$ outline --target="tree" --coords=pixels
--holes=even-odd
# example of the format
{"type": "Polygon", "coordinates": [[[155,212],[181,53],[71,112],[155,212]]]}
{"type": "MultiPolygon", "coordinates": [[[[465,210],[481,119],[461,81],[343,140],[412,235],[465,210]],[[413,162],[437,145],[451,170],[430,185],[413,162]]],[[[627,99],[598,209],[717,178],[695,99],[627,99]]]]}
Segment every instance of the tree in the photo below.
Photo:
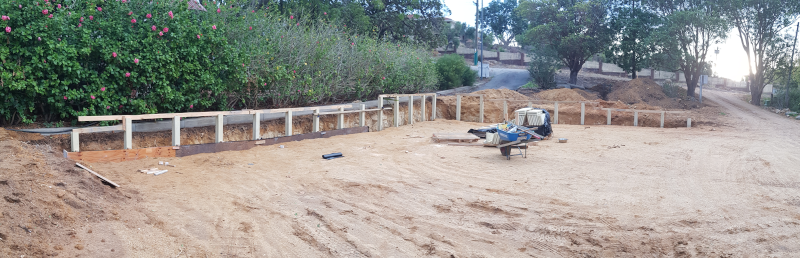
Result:
{"type": "Polygon", "coordinates": [[[450,11],[438,0],[353,0],[353,2],[361,2],[361,4],[376,30],[377,36],[380,40],[386,38],[397,41],[414,41],[418,43],[423,44],[430,48],[434,48],[447,43],[441,32],[444,27],[444,23],[443,18],[445,13],[450,11]]]}
{"type": "Polygon", "coordinates": [[[706,67],[706,58],[712,44],[719,43],[726,38],[729,28],[718,1],[696,0],[651,0],[646,2],[655,10],[664,16],[664,24],[655,33],[655,41],[659,43],[659,48],[667,55],[663,56],[672,59],[664,63],[674,63],[686,78],[687,90],[687,96],[694,97],[696,88],[701,75],[706,67]]]}
{"type": "Polygon", "coordinates": [[[800,13],[800,2],[793,0],[732,0],[727,2],[724,9],[738,32],[741,44],[748,57],[748,65],[749,71],[748,78],[751,96],[751,105],[761,105],[761,95],[765,86],[776,81],[779,76],[778,72],[782,63],[788,63],[787,49],[791,48],[790,41],[781,37],[782,31],[790,26],[800,13]]]}
{"type": "Polygon", "coordinates": [[[522,38],[522,43],[529,45],[548,45],[554,49],[565,66],[570,69],[570,78],[569,83],[577,84],[577,76],[584,63],[595,54],[605,50],[612,41],[612,33],[607,22],[607,8],[598,0],[562,0],[558,1],[552,0],[523,0],[517,10],[530,26],[522,38]]]}
{"type": "Polygon", "coordinates": [[[459,22],[455,22],[450,26],[444,28],[444,33],[447,41],[447,45],[445,46],[445,50],[452,46],[454,51],[457,50],[465,35],[464,34],[466,30],[466,24],[459,22]]]}
{"type": "Polygon", "coordinates": [[[646,67],[651,65],[651,61],[654,55],[658,52],[652,37],[652,32],[661,25],[661,20],[659,15],[638,1],[624,0],[617,0],[611,10],[611,22],[610,26],[612,30],[618,32],[615,36],[614,42],[605,55],[610,57],[610,61],[616,64],[626,72],[631,73],[633,79],[637,78],[637,72],[646,67]]]}
{"type": "Polygon", "coordinates": [[[489,29],[496,39],[506,47],[508,47],[517,35],[524,33],[526,28],[526,25],[522,18],[514,11],[518,7],[517,0],[507,0],[499,1],[493,1],[484,9],[483,20],[481,20],[481,25],[485,28],[489,28],[489,29]]]}

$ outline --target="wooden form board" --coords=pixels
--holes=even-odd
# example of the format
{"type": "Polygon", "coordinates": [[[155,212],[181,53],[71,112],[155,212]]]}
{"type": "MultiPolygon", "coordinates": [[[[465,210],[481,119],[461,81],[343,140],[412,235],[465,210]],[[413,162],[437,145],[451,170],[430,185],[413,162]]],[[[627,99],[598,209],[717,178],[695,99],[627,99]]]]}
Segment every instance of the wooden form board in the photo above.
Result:
{"type": "Polygon", "coordinates": [[[136,160],[148,158],[165,157],[176,157],[176,147],[170,147],[158,147],[138,149],[119,150],[97,151],[71,152],[67,153],[68,158],[76,161],[93,162],[119,162],[136,160]]]}
{"type": "Polygon", "coordinates": [[[104,177],[88,168],[79,163],[76,163],[76,165],[86,170],[104,181],[115,187],[120,187],[119,185],[112,181],[104,177]]]}
{"type": "Polygon", "coordinates": [[[294,108],[276,109],[254,110],[222,111],[200,112],[172,113],[146,114],[142,115],[122,115],[100,116],[79,116],[79,121],[107,121],[122,120],[127,117],[133,120],[158,119],[172,119],[176,117],[182,118],[187,117],[214,117],[220,115],[244,115],[260,113],[284,113],[290,111],[298,112],[299,111],[310,111],[324,109],[337,109],[340,107],[349,107],[352,105],[335,105],[337,106],[315,107],[294,108]]]}
{"type": "Polygon", "coordinates": [[[620,109],[606,108],[602,108],[602,110],[620,111],[623,112],[630,112],[649,113],[659,113],[659,114],[663,112],[664,113],[685,113],[685,111],[673,111],[653,110],[647,110],[627,109],[620,109]]]}
{"type": "Polygon", "coordinates": [[[355,113],[366,112],[383,110],[378,108],[379,109],[374,109],[356,110],[343,111],[325,112],[320,112],[319,115],[325,115],[342,114],[355,113]]]}
{"type": "Polygon", "coordinates": [[[451,142],[470,143],[479,141],[480,139],[479,137],[469,133],[434,133],[431,139],[435,142],[451,142]]]}
{"type": "Polygon", "coordinates": [[[435,93],[420,93],[418,94],[383,94],[378,96],[381,97],[385,98],[389,97],[401,97],[420,96],[434,96],[437,94],[435,93]]]}

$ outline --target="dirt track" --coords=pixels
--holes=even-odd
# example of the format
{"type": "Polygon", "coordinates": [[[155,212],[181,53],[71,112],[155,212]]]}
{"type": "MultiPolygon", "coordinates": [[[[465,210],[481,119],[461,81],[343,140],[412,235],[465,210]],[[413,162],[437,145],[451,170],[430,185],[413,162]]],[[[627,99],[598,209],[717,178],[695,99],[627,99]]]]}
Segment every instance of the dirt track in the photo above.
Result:
{"type": "Polygon", "coordinates": [[[797,172],[800,124],[749,105],[726,93],[707,91],[703,94],[725,109],[724,126],[668,129],[620,126],[555,125],[556,137],[570,138],[566,145],[547,140],[529,150],[527,160],[516,156],[507,162],[495,148],[445,146],[428,142],[433,132],[463,132],[480,124],[440,120],[371,133],[289,143],[283,149],[272,146],[243,151],[208,154],[165,160],[178,166],[162,176],[145,176],[134,170],[155,166],[156,160],[91,165],[97,171],[124,186],[119,190],[142,198],[120,212],[121,219],[95,222],[75,232],[86,249],[70,251],[90,256],[160,257],[187,254],[203,257],[359,257],[536,257],[749,256],[800,256],[800,176],[797,172]],[[342,152],[346,157],[328,161],[319,157],[330,152],[342,152]]]}

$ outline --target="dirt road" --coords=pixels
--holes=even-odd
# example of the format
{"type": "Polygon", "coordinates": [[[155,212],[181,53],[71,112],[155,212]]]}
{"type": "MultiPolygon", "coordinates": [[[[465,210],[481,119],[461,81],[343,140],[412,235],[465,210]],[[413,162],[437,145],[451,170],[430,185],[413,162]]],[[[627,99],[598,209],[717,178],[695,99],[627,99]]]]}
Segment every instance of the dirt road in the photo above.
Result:
{"type": "Polygon", "coordinates": [[[183,254],[202,257],[542,257],[649,257],[653,256],[800,257],[800,193],[799,124],[740,101],[726,93],[707,91],[707,100],[714,100],[721,107],[725,126],[669,129],[620,126],[555,125],[556,137],[570,138],[566,145],[547,140],[528,150],[528,158],[503,159],[496,148],[450,146],[431,143],[429,137],[436,132],[463,132],[480,124],[441,120],[370,133],[288,143],[283,149],[276,146],[164,160],[178,166],[159,176],[144,175],[134,170],[152,167],[159,160],[144,160],[120,163],[92,164],[94,170],[122,185],[120,191],[141,201],[111,209],[120,219],[97,222],[75,230],[74,241],[80,241],[86,249],[69,251],[89,256],[162,257],[183,254]],[[321,154],[343,152],[344,158],[323,161],[321,154]]]}

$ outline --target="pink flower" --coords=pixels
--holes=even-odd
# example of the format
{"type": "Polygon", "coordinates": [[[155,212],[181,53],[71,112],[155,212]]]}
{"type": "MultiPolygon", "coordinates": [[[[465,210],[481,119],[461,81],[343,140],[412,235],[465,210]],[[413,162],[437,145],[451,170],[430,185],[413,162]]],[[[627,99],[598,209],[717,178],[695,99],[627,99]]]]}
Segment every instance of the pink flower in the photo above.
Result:
{"type": "Polygon", "coordinates": [[[106,109],[110,109],[110,106],[106,106],[106,109]]]}
{"type": "Polygon", "coordinates": [[[163,32],[159,32],[159,36],[163,36],[163,32]]]}
{"type": "Polygon", "coordinates": [[[151,25],[151,30],[154,31],[158,30],[157,29],[157,28],[154,24],[152,27],[151,25]]]}
{"type": "Polygon", "coordinates": [[[38,41],[41,41],[41,37],[37,37],[38,41]]]}
{"type": "Polygon", "coordinates": [[[168,32],[170,30],[166,27],[164,27],[162,31],[164,32],[168,32]]]}
{"type": "Polygon", "coordinates": [[[214,25],[212,25],[212,29],[216,30],[217,27],[214,25]]]}
{"type": "Polygon", "coordinates": [[[80,22],[83,22],[84,21],[84,17],[81,17],[80,20],[80,22]]]}
{"type": "Polygon", "coordinates": [[[102,12],[102,8],[101,7],[97,7],[97,11],[102,12]]]}
{"type": "Polygon", "coordinates": [[[5,30],[8,34],[9,33],[11,32],[11,28],[10,27],[6,27],[5,30]]]}
{"type": "Polygon", "coordinates": [[[131,21],[132,23],[136,23],[136,19],[132,19],[131,21]]]}
{"type": "Polygon", "coordinates": [[[89,16],[89,19],[92,20],[93,20],[93,16],[89,16]]]}
{"type": "Polygon", "coordinates": [[[294,71],[293,69],[293,73],[296,73],[295,69],[294,71]]]}
{"type": "Polygon", "coordinates": [[[60,9],[61,8],[61,4],[57,4],[57,8],[60,9]]]}
{"type": "Polygon", "coordinates": [[[130,73],[129,72],[125,74],[125,77],[130,77],[130,73]]]}
{"type": "Polygon", "coordinates": [[[51,14],[47,17],[49,18],[53,18],[53,14],[51,14]]]}
{"type": "Polygon", "coordinates": [[[382,77],[383,80],[385,80],[385,77],[382,77]]]}
{"type": "Polygon", "coordinates": [[[139,59],[137,58],[135,58],[134,61],[137,65],[139,63],[139,59]]]}
{"type": "Polygon", "coordinates": [[[353,45],[354,45],[354,41],[353,43],[350,44],[353,45]]]}
{"type": "Polygon", "coordinates": [[[327,15],[327,12],[324,12],[324,15],[327,15]]]}
{"type": "Polygon", "coordinates": [[[120,109],[123,108],[122,104],[121,106],[120,104],[118,108],[120,109]]]}
{"type": "Polygon", "coordinates": [[[252,27],[249,27],[249,30],[252,30],[252,27]]]}
{"type": "Polygon", "coordinates": [[[122,3],[126,3],[128,1],[126,0],[122,0],[122,3]]]}
{"type": "Polygon", "coordinates": [[[242,66],[245,67],[245,64],[243,62],[242,66]]]}
{"type": "Polygon", "coordinates": [[[152,16],[149,12],[146,16],[146,18],[151,18],[152,16]]]}
{"type": "Polygon", "coordinates": [[[48,10],[46,9],[45,9],[41,12],[46,15],[48,14],[48,10]]]}
{"type": "Polygon", "coordinates": [[[133,14],[131,10],[128,14],[129,16],[133,14]]]}
{"type": "Polygon", "coordinates": [[[197,38],[200,39],[200,35],[198,33],[197,38]]]}
{"type": "Polygon", "coordinates": [[[91,95],[91,99],[95,99],[95,96],[91,95]]]}
{"type": "Polygon", "coordinates": [[[220,13],[221,11],[222,10],[218,8],[217,13],[220,13]]]}
{"type": "Polygon", "coordinates": [[[9,17],[4,15],[2,16],[0,16],[0,20],[8,20],[9,17]]]}
{"type": "Polygon", "coordinates": [[[299,23],[297,23],[296,26],[299,26],[299,23]]]}
{"type": "Polygon", "coordinates": [[[293,14],[291,17],[290,15],[290,19],[293,19],[294,18],[293,14]]]}
{"type": "Polygon", "coordinates": [[[102,86],[101,91],[105,91],[106,89],[107,88],[103,87],[102,86]]]}
{"type": "Polygon", "coordinates": [[[117,53],[116,52],[112,52],[112,55],[115,59],[117,57],[117,53]]]}
{"type": "Polygon", "coordinates": [[[67,96],[63,96],[63,99],[66,100],[68,99],[67,96]]]}
{"type": "Polygon", "coordinates": [[[170,17],[170,18],[174,18],[173,13],[172,11],[169,11],[168,14],[170,17]]]}
{"type": "Polygon", "coordinates": [[[82,23],[80,23],[79,22],[78,27],[82,27],[82,23]]]}
{"type": "Polygon", "coordinates": [[[189,108],[193,108],[193,104],[191,105],[190,106],[189,108]]]}
{"type": "Polygon", "coordinates": [[[61,38],[58,38],[58,41],[61,41],[61,38]]]}
{"type": "Polygon", "coordinates": [[[22,5],[19,5],[20,10],[22,7],[22,5]]]}
{"type": "Polygon", "coordinates": [[[252,10],[252,13],[255,13],[255,10],[252,10]]]}

